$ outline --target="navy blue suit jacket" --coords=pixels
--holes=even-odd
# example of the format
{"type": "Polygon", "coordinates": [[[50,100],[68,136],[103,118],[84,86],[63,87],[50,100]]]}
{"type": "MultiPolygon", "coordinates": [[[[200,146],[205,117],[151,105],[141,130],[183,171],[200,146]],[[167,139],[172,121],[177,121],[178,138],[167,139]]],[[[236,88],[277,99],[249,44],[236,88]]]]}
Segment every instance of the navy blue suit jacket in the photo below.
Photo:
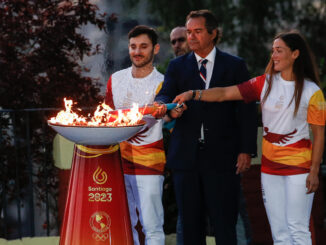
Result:
{"type": "MultiPolygon", "coordinates": [[[[235,171],[238,153],[243,153],[256,154],[257,147],[256,143],[257,131],[257,112],[255,103],[247,104],[241,101],[214,102],[188,101],[187,104],[188,108],[181,117],[177,119],[174,129],[172,133],[169,145],[167,161],[167,167],[176,170],[192,170],[197,168],[199,164],[208,171],[213,171],[224,172],[235,171]],[[202,123],[204,127],[205,147],[204,156],[198,159],[198,142],[202,123]]],[[[197,62],[194,53],[192,52],[183,56],[175,58],[169,63],[162,88],[155,100],[167,103],[171,102],[178,94],[189,90],[204,89],[204,83],[200,77],[197,62]]],[[[221,87],[228,86],[240,83],[249,79],[249,75],[245,62],[241,58],[230,55],[217,49],[213,72],[209,87],[221,87]]]]}

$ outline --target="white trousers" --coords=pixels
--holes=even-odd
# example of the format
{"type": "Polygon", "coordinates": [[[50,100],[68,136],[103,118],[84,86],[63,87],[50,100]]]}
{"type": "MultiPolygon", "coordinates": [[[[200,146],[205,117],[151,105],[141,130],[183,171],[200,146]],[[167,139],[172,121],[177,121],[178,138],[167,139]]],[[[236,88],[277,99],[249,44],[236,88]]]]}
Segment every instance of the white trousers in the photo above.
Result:
{"type": "Polygon", "coordinates": [[[315,193],[306,194],[306,179],[309,174],[304,174],[285,176],[273,175],[262,173],[261,178],[263,199],[271,229],[274,245],[312,245],[310,230],[309,232],[309,223],[314,194],[315,193]]]}
{"type": "Polygon", "coordinates": [[[163,229],[164,218],[164,214],[162,202],[163,185],[164,177],[160,175],[128,175],[124,175],[130,215],[133,234],[134,244],[139,245],[139,240],[138,233],[135,227],[138,221],[136,210],[137,209],[139,213],[139,219],[143,228],[143,232],[145,235],[145,245],[165,245],[165,237],[163,229]]]}

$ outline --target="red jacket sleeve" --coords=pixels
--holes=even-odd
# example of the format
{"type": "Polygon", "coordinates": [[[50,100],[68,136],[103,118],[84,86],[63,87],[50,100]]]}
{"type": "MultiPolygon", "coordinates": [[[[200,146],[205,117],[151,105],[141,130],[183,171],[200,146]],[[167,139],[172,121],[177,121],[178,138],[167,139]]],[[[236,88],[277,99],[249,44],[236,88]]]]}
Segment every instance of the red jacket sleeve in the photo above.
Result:
{"type": "Polygon", "coordinates": [[[266,79],[266,75],[262,75],[249,80],[249,81],[237,85],[240,92],[245,102],[248,103],[252,101],[259,101],[260,99],[261,93],[266,79]]]}

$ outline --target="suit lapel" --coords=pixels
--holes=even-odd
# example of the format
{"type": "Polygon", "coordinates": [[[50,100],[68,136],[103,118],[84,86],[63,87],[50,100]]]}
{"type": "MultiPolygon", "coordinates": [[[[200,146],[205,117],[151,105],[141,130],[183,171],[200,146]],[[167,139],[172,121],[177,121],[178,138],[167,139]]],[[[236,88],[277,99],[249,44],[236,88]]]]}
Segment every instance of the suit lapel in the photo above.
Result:
{"type": "Polygon", "coordinates": [[[222,83],[221,79],[223,74],[225,64],[223,63],[221,54],[222,55],[221,51],[217,48],[215,46],[216,50],[216,55],[213,70],[212,76],[210,81],[210,85],[209,88],[216,87],[221,81],[222,83]]]}
{"type": "Polygon", "coordinates": [[[187,72],[189,75],[189,80],[190,82],[191,80],[193,89],[204,89],[204,83],[202,79],[199,74],[199,71],[197,61],[194,52],[192,52],[188,55],[187,59],[189,70],[187,70],[187,72]]]}

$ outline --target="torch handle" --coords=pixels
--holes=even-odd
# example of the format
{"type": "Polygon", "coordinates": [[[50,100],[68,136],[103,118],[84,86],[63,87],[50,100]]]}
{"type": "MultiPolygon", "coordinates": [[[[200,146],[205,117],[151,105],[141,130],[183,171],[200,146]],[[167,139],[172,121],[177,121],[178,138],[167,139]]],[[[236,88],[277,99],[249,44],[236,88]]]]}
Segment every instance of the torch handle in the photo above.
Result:
{"type": "MultiPolygon", "coordinates": [[[[149,114],[153,114],[157,109],[157,106],[151,105],[146,105],[148,106],[140,107],[139,110],[143,115],[149,114]]],[[[167,110],[171,110],[179,106],[183,106],[181,105],[176,104],[178,103],[168,103],[164,105],[167,107],[167,110]]]]}
{"type": "MultiPolygon", "coordinates": [[[[157,107],[153,105],[145,105],[147,106],[139,107],[139,112],[140,112],[144,115],[152,114],[156,111],[157,107]]],[[[165,104],[168,110],[171,110],[178,106],[178,104],[176,103],[169,103],[165,104]]],[[[113,115],[118,115],[118,110],[113,110],[115,111],[110,111],[110,114],[113,115]]],[[[130,109],[121,109],[122,113],[126,113],[130,111],[130,109]]]]}
{"type": "Polygon", "coordinates": [[[167,110],[171,110],[178,106],[178,104],[176,103],[167,103],[169,104],[165,104],[167,108],[167,110]]]}

